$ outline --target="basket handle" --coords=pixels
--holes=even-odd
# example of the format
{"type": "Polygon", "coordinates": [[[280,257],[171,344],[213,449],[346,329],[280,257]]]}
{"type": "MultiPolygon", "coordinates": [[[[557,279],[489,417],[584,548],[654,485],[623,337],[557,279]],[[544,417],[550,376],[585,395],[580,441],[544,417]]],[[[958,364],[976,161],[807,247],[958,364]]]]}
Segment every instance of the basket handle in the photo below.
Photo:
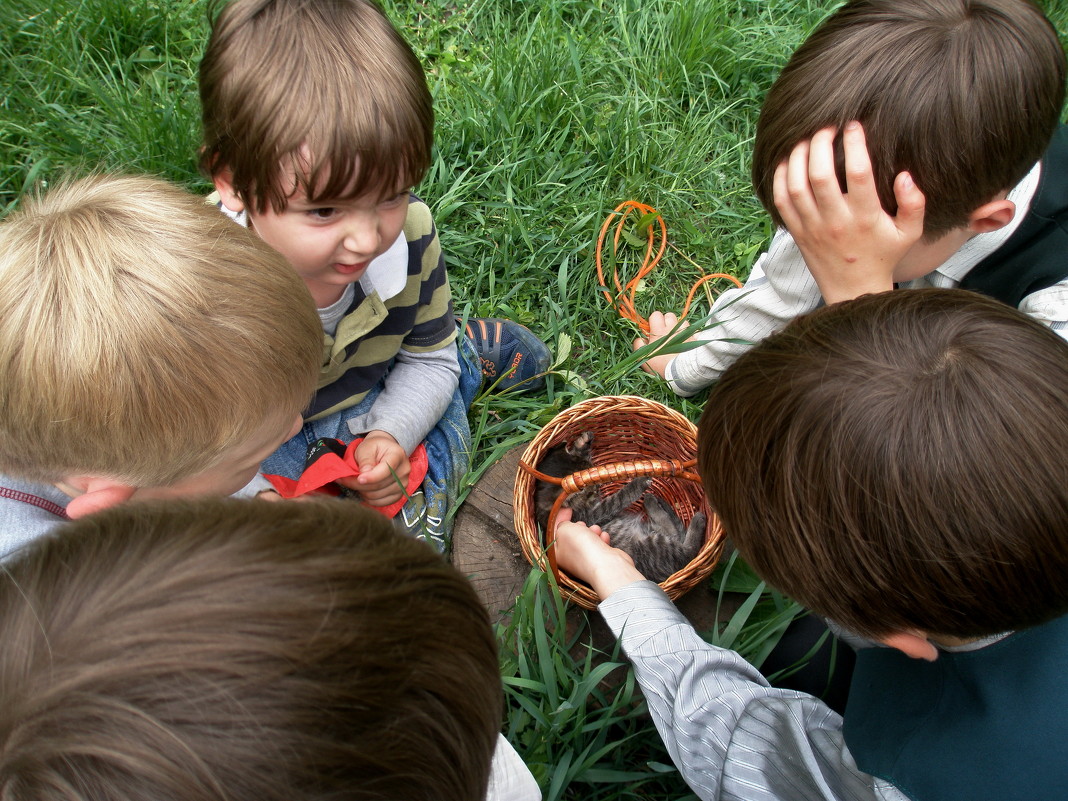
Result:
{"type": "Polygon", "coordinates": [[[668,476],[672,477],[676,476],[696,481],[701,479],[692,469],[696,464],[696,459],[684,460],[671,460],[649,459],[615,463],[588,468],[565,477],[551,476],[520,460],[519,466],[522,470],[535,478],[561,487],[570,494],[590,484],[597,484],[615,480],[630,479],[645,476],[661,477],[668,476]]]}

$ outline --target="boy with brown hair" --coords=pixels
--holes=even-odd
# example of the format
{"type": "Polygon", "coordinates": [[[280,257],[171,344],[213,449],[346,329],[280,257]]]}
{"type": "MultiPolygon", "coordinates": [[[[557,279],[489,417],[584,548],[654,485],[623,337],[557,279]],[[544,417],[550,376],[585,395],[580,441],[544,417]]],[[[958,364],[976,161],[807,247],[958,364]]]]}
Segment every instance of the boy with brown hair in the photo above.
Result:
{"type": "Polygon", "coordinates": [[[28,198],[0,223],[0,480],[0,559],[68,517],[77,518],[128,499],[193,494],[254,494],[272,489],[258,471],[260,461],[291,435],[312,392],[321,336],[309,294],[282,258],[250,233],[238,232],[204,201],[160,180],[144,177],[94,176],[56,187],[40,198],[28,198]]]}
{"type": "Polygon", "coordinates": [[[0,576],[0,758],[0,796],[9,801],[217,801],[315,801],[328,798],[481,801],[487,797],[530,798],[529,794],[502,795],[500,767],[502,694],[494,636],[482,603],[466,579],[427,546],[395,532],[380,515],[347,502],[265,504],[243,499],[132,503],[77,521],[32,546],[0,576]]]}
{"type": "MultiPolygon", "coordinates": [[[[696,335],[702,344],[682,354],[653,356],[645,368],[667,379],[676,393],[689,397],[710,384],[746,349],[815,306],[897,287],[965,287],[1005,301],[1068,336],[1068,226],[1068,130],[1058,124],[1065,93],[1065,56],[1054,28],[1031,0],[851,0],[829,17],[797,50],[768,93],[758,121],[752,171],[757,194],[779,228],[767,252],[756,263],[743,289],[726,291],[712,309],[713,326],[696,335]]],[[[652,342],[666,336],[679,324],[677,315],[655,312],[650,319],[652,342]]]]}
{"type": "Polygon", "coordinates": [[[319,386],[302,431],[270,458],[265,469],[293,479],[302,472],[310,447],[321,438],[362,441],[354,452],[361,474],[347,483],[368,505],[387,506],[403,499],[411,453],[424,442],[430,468],[421,492],[404,504],[402,527],[445,550],[459,481],[469,467],[470,435],[466,412],[486,373],[503,377],[497,388],[540,386],[550,361],[548,349],[525,327],[505,320],[472,320],[459,338],[441,248],[429,208],[411,192],[430,168],[433,128],[432,101],[423,71],[414,53],[377,6],[367,0],[233,0],[219,14],[199,70],[204,139],[200,166],[214,181],[222,209],[282,253],[305,281],[318,307],[326,337],[319,386]]]}
{"type": "Polygon", "coordinates": [[[574,523],[561,524],[555,545],[560,566],[590,583],[603,600],[599,608],[630,657],[658,728],[682,774],[703,799],[912,799],[1056,799],[1068,783],[1068,717],[1063,714],[1063,667],[1068,655],[1068,343],[1033,318],[974,292],[929,289],[862,296],[802,316],[743,355],[712,389],[698,428],[698,465],[710,502],[742,556],[769,583],[849,631],[874,641],[860,649],[844,720],[813,696],[773,687],[737,654],[706,644],[663,594],[597,531],[574,523]]]}

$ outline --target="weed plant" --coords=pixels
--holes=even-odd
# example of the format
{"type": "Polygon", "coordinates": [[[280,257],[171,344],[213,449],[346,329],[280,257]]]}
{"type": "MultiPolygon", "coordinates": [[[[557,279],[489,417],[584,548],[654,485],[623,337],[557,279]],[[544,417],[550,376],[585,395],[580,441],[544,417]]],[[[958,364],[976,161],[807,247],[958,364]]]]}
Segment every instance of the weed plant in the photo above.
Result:
{"type": "MultiPolygon", "coordinates": [[[[610,308],[596,286],[592,250],[601,221],[620,201],[633,198],[655,206],[666,220],[671,247],[638,296],[641,312],[679,308],[691,284],[704,272],[728,272],[744,279],[772,230],[752,194],[748,174],[753,133],[761,99],[788,55],[838,3],[791,0],[381,0],[425,64],[435,100],[437,126],[432,168],[418,191],[434,209],[460,315],[507,317],[525,323],[550,344],[557,360],[544,395],[485,395],[471,409],[477,454],[469,485],[504,451],[528,440],[561,409],[594,394],[638,394],[665,402],[695,420],[705,398],[679,399],[641,370],[629,344],[637,331],[610,308]]],[[[4,0],[0,5],[0,213],[11,208],[26,191],[90,169],[155,173],[200,192],[209,187],[195,167],[199,122],[195,72],[208,30],[206,0],[4,0]]],[[[575,644],[560,624],[563,612],[545,577],[535,573],[517,602],[510,627],[501,629],[502,668],[509,697],[508,733],[533,766],[549,798],[680,798],[686,794],[648,722],[631,678],[605,691],[601,679],[624,668],[616,654],[603,663],[572,656],[575,644]]],[[[740,571],[723,586],[748,592],[747,604],[724,629],[708,636],[759,661],[797,609],[740,571]]],[[[1045,8],[1063,34],[1068,28],[1065,0],[1049,0],[1045,8]]],[[[625,250],[616,262],[631,268],[640,254],[625,250]]],[[[704,298],[689,315],[697,322],[708,310],[704,298]]]]}

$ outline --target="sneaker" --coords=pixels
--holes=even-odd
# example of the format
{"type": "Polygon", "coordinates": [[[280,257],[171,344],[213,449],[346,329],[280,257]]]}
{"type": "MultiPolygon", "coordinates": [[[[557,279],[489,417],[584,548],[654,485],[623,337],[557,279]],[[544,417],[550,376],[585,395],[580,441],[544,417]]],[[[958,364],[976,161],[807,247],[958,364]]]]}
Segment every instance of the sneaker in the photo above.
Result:
{"type": "Polygon", "coordinates": [[[480,360],[484,385],[491,385],[498,391],[506,391],[518,387],[523,391],[540,391],[545,385],[544,373],[550,369],[551,355],[547,347],[526,327],[513,321],[494,318],[470,318],[467,322],[465,333],[474,346],[480,360]]]}

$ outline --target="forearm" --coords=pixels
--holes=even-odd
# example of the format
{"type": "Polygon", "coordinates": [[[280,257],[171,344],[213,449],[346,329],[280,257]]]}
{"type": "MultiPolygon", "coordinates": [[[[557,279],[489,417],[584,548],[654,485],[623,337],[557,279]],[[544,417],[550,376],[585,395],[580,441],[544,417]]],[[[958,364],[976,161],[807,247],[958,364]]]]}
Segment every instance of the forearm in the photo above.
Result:
{"type": "Polygon", "coordinates": [[[603,617],[621,642],[647,700],[651,716],[683,778],[701,798],[755,801],[876,799],[872,778],[857,770],[843,743],[840,717],[815,698],[799,693],[770,687],[760,673],[735,653],[708,645],[652,582],[635,582],[620,589],[599,605],[603,617]]]}
{"type": "Polygon", "coordinates": [[[743,288],[725,291],[713,305],[710,326],[695,337],[707,340],[705,344],[676,356],[669,366],[666,376],[675,393],[689,397],[717,380],[723,371],[753,345],[781,328],[792,319],[817,307],[822,302],[819,290],[792,238],[785,230],[780,230],[773,239],[768,251],[755,263],[743,288]]]}
{"type": "Polygon", "coordinates": [[[348,423],[351,432],[356,436],[375,430],[387,431],[404,449],[409,456],[443,416],[458,386],[460,370],[454,342],[443,348],[426,352],[400,351],[392,368],[386,377],[383,389],[367,413],[353,418],[348,423]]]}

